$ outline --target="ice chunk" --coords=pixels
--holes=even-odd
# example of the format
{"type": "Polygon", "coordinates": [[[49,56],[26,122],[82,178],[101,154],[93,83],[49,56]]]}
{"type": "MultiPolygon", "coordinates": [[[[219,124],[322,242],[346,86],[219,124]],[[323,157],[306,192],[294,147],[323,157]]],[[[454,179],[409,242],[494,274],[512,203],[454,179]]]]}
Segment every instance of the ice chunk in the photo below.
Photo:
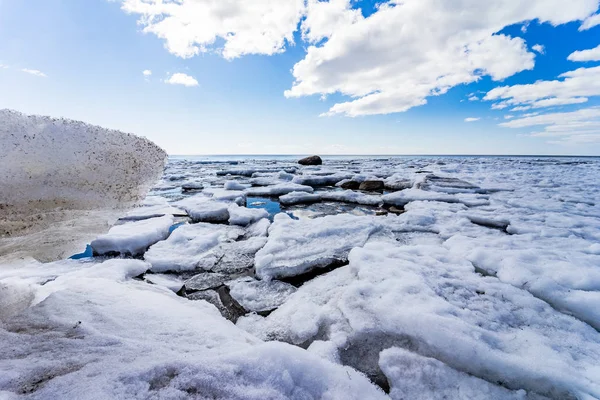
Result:
{"type": "Polygon", "coordinates": [[[246,189],[248,187],[242,184],[237,181],[233,180],[229,180],[224,183],[224,188],[227,190],[234,190],[241,191],[246,189]]]}
{"type": "Polygon", "coordinates": [[[223,225],[215,225],[207,223],[196,223],[198,224],[185,225],[175,230],[167,240],[158,243],[151,247],[146,253],[144,257],[152,266],[152,272],[179,271],[193,270],[197,268],[198,264],[206,255],[211,250],[223,242],[234,241],[244,234],[244,230],[238,227],[223,225]]]}
{"type": "Polygon", "coordinates": [[[239,205],[243,205],[245,203],[246,195],[244,191],[240,190],[230,190],[218,188],[208,188],[203,191],[203,193],[208,195],[212,197],[212,199],[220,201],[234,202],[239,205]]]}
{"type": "Polygon", "coordinates": [[[93,250],[94,254],[102,255],[116,253],[135,256],[143,254],[150,246],[168,237],[170,228],[174,222],[173,216],[170,215],[161,217],[154,218],[117,225],[111,228],[108,233],[100,236],[91,242],[91,246],[93,250]]]}
{"type": "Polygon", "coordinates": [[[426,191],[421,189],[413,188],[387,194],[382,196],[383,203],[399,206],[403,206],[413,201],[433,201],[451,203],[461,203],[470,206],[486,205],[490,203],[485,196],[469,194],[458,194],[456,195],[430,191],[426,191]]]}
{"type": "Polygon", "coordinates": [[[364,205],[369,205],[376,206],[382,204],[381,196],[377,195],[367,194],[351,190],[346,190],[342,191],[336,191],[324,192],[320,193],[322,200],[337,201],[341,202],[354,203],[364,205]]]}
{"type": "Polygon", "coordinates": [[[269,186],[261,187],[255,187],[247,189],[246,192],[249,196],[278,196],[287,194],[293,192],[304,192],[311,193],[315,190],[311,186],[307,186],[289,182],[269,186]]]}
{"type": "Polygon", "coordinates": [[[219,201],[215,201],[209,198],[202,196],[193,196],[175,203],[175,205],[184,209],[192,219],[195,222],[226,222],[229,218],[229,213],[228,211],[229,203],[219,201]]]}
{"type": "Polygon", "coordinates": [[[306,203],[310,203],[317,202],[321,200],[321,194],[313,194],[311,193],[295,191],[279,197],[279,202],[284,205],[290,205],[306,203]]]}
{"type": "Polygon", "coordinates": [[[229,224],[235,225],[246,226],[259,220],[264,218],[268,218],[269,214],[266,210],[257,208],[251,209],[245,207],[241,207],[234,203],[228,207],[229,217],[229,224]]]}
{"type": "Polygon", "coordinates": [[[310,175],[301,175],[295,176],[292,180],[292,182],[297,184],[311,186],[333,186],[342,180],[351,178],[354,175],[345,173],[335,173],[328,175],[318,175],[314,174],[310,175]]]}
{"type": "Polygon", "coordinates": [[[391,387],[390,396],[392,400],[402,400],[408,398],[412,400],[428,400],[438,398],[462,400],[519,400],[534,399],[541,400],[547,398],[540,396],[528,396],[524,390],[512,391],[468,374],[454,369],[436,359],[421,356],[400,348],[391,348],[383,351],[380,356],[379,364],[391,387]]]}
{"type": "Polygon", "coordinates": [[[285,302],[290,295],[295,292],[296,288],[290,284],[275,280],[269,281],[262,281],[247,277],[245,277],[226,283],[230,289],[230,295],[242,306],[248,311],[257,312],[269,311],[275,309],[285,302]]]}
{"type": "Polygon", "coordinates": [[[348,252],[354,247],[364,245],[371,235],[381,230],[383,226],[371,217],[360,217],[344,214],[311,219],[293,220],[287,215],[282,213],[276,215],[274,221],[269,230],[269,236],[267,244],[256,254],[255,263],[257,276],[264,279],[290,277],[302,274],[317,268],[326,267],[333,263],[346,261],[348,252]]]}

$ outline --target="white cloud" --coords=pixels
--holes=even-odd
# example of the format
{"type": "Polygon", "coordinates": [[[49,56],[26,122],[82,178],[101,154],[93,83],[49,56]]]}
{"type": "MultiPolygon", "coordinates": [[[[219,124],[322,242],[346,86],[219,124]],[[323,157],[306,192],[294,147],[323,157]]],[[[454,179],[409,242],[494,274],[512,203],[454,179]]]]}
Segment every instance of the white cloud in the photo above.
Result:
{"type": "Polygon", "coordinates": [[[536,44],[532,46],[532,50],[533,50],[538,53],[543,55],[544,53],[545,55],[545,48],[544,46],[539,44],[536,44]]]}
{"type": "MultiPolygon", "coordinates": [[[[502,101],[500,104],[538,108],[553,106],[572,104],[579,104],[587,102],[589,97],[600,95],[600,66],[591,68],[582,68],[564,73],[559,76],[562,80],[544,81],[539,81],[531,84],[497,87],[486,94],[483,100],[494,101],[502,101]]],[[[495,108],[494,104],[491,108],[495,108]]]]}
{"type": "Polygon", "coordinates": [[[516,116],[512,115],[508,114],[509,115],[505,115],[504,118],[505,119],[512,119],[516,116]]]}
{"type": "Polygon", "coordinates": [[[144,77],[150,77],[152,75],[152,71],[150,70],[144,70],[142,73],[144,77]]]}
{"type": "Polygon", "coordinates": [[[475,122],[480,120],[480,118],[473,117],[469,117],[464,119],[465,122],[475,122]]]}
{"type": "Polygon", "coordinates": [[[308,47],[306,57],[292,68],[295,81],[292,88],[284,93],[288,97],[339,93],[352,97],[351,101],[335,104],[325,115],[342,114],[352,116],[401,112],[426,103],[427,97],[443,94],[455,86],[476,81],[486,74],[495,80],[501,80],[523,70],[533,68],[535,55],[529,52],[523,39],[495,34],[506,26],[535,19],[555,25],[585,18],[597,10],[598,0],[575,0],[566,8],[561,0],[532,0],[525,2],[518,0],[481,1],[477,0],[393,0],[378,6],[377,10],[367,18],[347,18],[348,8],[338,7],[338,21],[353,21],[337,25],[324,43],[308,47]],[[423,29],[433,25],[436,29],[423,29]]]}
{"type": "Polygon", "coordinates": [[[600,45],[595,48],[579,51],[575,51],[568,56],[568,60],[573,61],[579,62],[588,61],[600,61],[600,45]]]}
{"type": "Polygon", "coordinates": [[[543,126],[545,130],[532,133],[531,136],[538,137],[548,137],[559,138],[552,143],[561,144],[586,143],[600,143],[600,107],[591,107],[572,112],[552,113],[526,116],[506,122],[500,124],[500,126],[511,128],[523,128],[539,126],[543,126]]]}
{"type": "Polygon", "coordinates": [[[263,0],[259,1],[237,0],[179,0],[175,1],[153,0],[123,0],[122,9],[128,13],[140,15],[139,22],[144,32],[154,34],[165,41],[165,46],[169,52],[184,59],[213,50],[220,52],[228,60],[248,54],[262,54],[271,55],[283,51],[286,41],[293,44],[293,35],[304,12],[304,0],[263,0]]]}
{"type": "Polygon", "coordinates": [[[587,18],[580,27],[579,29],[580,31],[587,30],[598,25],[600,25],[600,14],[596,14],[587,18]]]}
{"type": "Polygon", "coordinates": [[[472,96],[468,97],[468,100],[471,101],[478,101],[480,100],[479,97],[478,97],[474,95],[470,95],[472,96]]]}
{"type": "Polygon", "coordinates": [[[165,83],[177,85],[183,85],[189,87],[191,87],[198,86],[198,82],[195,78],[184,73],[175,73],[168,78],[170,79],[165,80],[165,83]]]}
{"type": "Polygon", "coordinates": [[[516,107],[515,107],[510,110],[511,112],[526,111],[531,109],[531,106],[518,106],[516,107]]]}
{"type": "Polygon", "coordinates": [[[23,68],[21,71],[35,76],[42,77],[46,77],[48,76],[44,73],[38,70],[32,69],[23,68]]]}

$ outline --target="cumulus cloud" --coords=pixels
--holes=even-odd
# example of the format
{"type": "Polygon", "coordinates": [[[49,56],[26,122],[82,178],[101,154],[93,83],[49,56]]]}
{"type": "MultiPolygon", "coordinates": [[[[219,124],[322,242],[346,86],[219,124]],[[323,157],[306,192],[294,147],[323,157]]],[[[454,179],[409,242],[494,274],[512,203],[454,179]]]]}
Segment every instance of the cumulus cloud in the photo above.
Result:
{"type": "Polygon", "coordinates": [[[165,79],[165,83],[177,85],[183,85],[189,87],[191,87],[198,86],[198,82],[195,78],[184,73],[173,73],[166,81],[165,79]]]}
{"type": "Polygon", "coordinates": [[[580,27],[579,30],[581,31],[590,29],[595,26],[600,25],[600,14],[596,14],[587,18],[580,27]]]}
{"type": "Polygon", "coordinates": [[[554,138],[553,143],[565,144],[578,143],[600,143],[600,107],[591,107],[572,112],[552,113],[537,115],[531,115],[505,122],[500,124],[500,126],[511,128],[543,127],[542,131],[532,133],[531,136],[538,137],[547,137],[554,138]]]}
{"type": "Polygon", "coordinates": [[[145,33],[151,33],[164,40],[166,49],[174,55],[184,58],[188,58],[198,54],[214,50],[222,54],[228,60],[247,54],[261,54],[270,55],[283,51],[286,43],[293,43],[293,35],[304,12],[304,0],[265,0],[259,1],[237,0],[182,0],[174,1],[152,0],[123,0],[122,9],[127,13],[139,15],[139,22],[145,33]]]}
{"type": "MultiPolygon", "coordinates": [[[[351,101],[335,104],[325,115],[341,114],[352,116],[401,112],[426,103],[427,97],[445,94],[451,87],[476,81],[486,74],[495,80],[501,80],[534,66],[534,54],[529,52],[523,39],[494,34],[506,26],[535,19],[555,25],[585,18],[597,10],[597,0],[577,0],[566,9],[563,2],[558,0],[536,0],[525,2],[514,0],[487,2],[475,0],[450,1],[436,0],[406,0],[385,2],[368,18],[339,18],[352,21],[338,26],[323,44],[309,47],[305,58],[293,67],[295,81],[292,88],[284,93],[287,97],[339,93],[352,97],[351,101]],[[435,29],[423,30],[427,26],[435,26],[435,29]]],[[[339,8],[339,15],[347,15],[348,9],[339,8]]]]}
{"type": "Polygon", "coordinates": [[[545,54],[545,48],[544,46],[539,44],[536,44],[532,46],[532,50],[540,54],[545,54]]]}
{"type": "Polygon", "coordinates": [[[531,20],[555,25],[585,20],[581,28],[593,25],[599,0],[571,0],[566,8],[562,0],[391,0],[380,2],[369,16],[365,17],[355,0],[264,0],[258,1],[236,0],[120,0],[124,11],[139,16],[139,23],[143,30],[164,40],[167,50],[180,57],[187,58],[201,53],[216,51],[228,60],[248,54],[270,55],[284,51],[294,40],[294,33],[300,29],[302,38],[308,45],[305,57],[292,68],[294,80],[291,88],[284,93],[286,97],[317,95],[324,97],[337,92],[351,99],[333,105],[324,115],[342,114],[349,116],[402,112],[427,103],[427,98],[444,94],[457,85],[472,83],[487,75],[498,82],[519,72],[534,68],[535,52],[544,51],[541,45],[533,46],[531,52],[524,39],[497,33],[507,26],[521,24],[525,27],[531,20]]]}
{"type": "Polygon", "coordinates": [[[35,76],[42,77],[46,77],[48,76],[44,73],[38,70],[32,69],[23,68],[21,71],[35,76]]]}
{"type": "Polygon", "coordinates": [[[152,75],[152,71],[150,70],[144,70],[142,73],[144,77],[150,77],[152,75]]]}
{"type": "Polygon", "coordinates": [[[573,61],[579,62],[590,61],[600,61],[600,45],[595,48],[579,51],[575,51],[568,56],[568,60],[573,61]]]}
{"type": "Polygon", "coordinates": [[[478,97],[474,95],[470,95],[468,98],[469,101],[478,101],[480,100],[479,97],[478,97]]]}
{"type": "Polygon", "coordinates": [[[480,118],[478,117],[469,117],[464,119],[465,122],[475,122],[480,120],[480,118]]]}
{"type": "Polygon", "coordinates": [[[509,106],[521,106],[533,108],[540,108],[553,106],[584,103],[588,101],[588,97],[600,95],[600,66],[591,68],[581,68],[561,74],[557,80],[547,81],[540,81],[530,84],[498,87],[491,90],[485,95],[484,100],[493,101],[502,101],[492,106],[492,108],[498,108],[497,104],[509,106]]]}

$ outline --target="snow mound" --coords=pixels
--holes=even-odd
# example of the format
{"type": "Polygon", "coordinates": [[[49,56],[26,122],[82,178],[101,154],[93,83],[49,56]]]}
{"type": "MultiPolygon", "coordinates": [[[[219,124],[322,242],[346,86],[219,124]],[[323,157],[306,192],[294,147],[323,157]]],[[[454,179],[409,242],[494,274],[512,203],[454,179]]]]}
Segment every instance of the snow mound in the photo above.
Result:
{"type": "Polygon", "coordinates": [[[142,199],[151,185],[161,177],[167,153],[146,139],[114,130],[110,130],[77,121],[39,116],[30,116],[8,110],[0,110],[0,188],[0,201],[5,207],[0,208],[0,220],[9,219],[15,212],[20,217],[39,211],[50,210],[59,207],[69,209],[96,209],[130,205],[142,199]]]}
{"type": "Polygon", "coordinates": [[[243,307],[248,311],[257,312],[269,311],[275,309],[285,302],[291,294],[295,292],[296,288],[290,284],[275,280],[269,281],[260,281],[247,277],[235,280],[227,283],[230,289],[230,295],[243,307]]]}
{"type": "Polygon", "coordinates": [[[491,277],[484,277],[476,273],[471,263],[438,246],[420,245],[394,247],[374,241],[363,248],[354,248],[349,256],[350,264],[304,284],[279,308],[265,318],[242,319],[240,325],[261,337],[281,340],[305,346],[316,340],[328,342],[337,349],[340,362],[352,366],[365,373],[377,382],[386,382],[379,366],[379,353],[387,348],[399,347],[442,362],[454,369],[513,390],[524,390],[553,398],[598,398],[600,394],[597,361],[600,356],[600,336],[592,327],[572,317],[559,312],[529,293],[491,277]]]}
{"type": "Polygon", "coordinates": [[[278,196],[287,194],[293,192],[304,192],[311,193],[315,190],[311,186],[307,186],[289,182],[284,183],[280,183],[275,185],[262,187],[255,187],[247,189],[246,192],[249,196],[278,196]]]}
{"type": "Polygon", "coordinates": [[[161,217],[153,218],[117,225],[111,228],[108,233],[100,236],[91,242],[91,246],[95,254],[102,255],[117,253],[123,255],[128,255],[135,256],[143,254],[150,246],[162,240],[166,239],[169,235],[170,229],[174,222],[174,218],[171,214],[161,217]]]}
{"type": "Polygon", "coordinates": [[[281,343],[263,343],[221,317],[216,308],[203,301],[188,301],[161,287],[130,279],[148,266],[140,260],[114,260],[102,264],[63,262],[48,264],[34,270],[43,275],[53,273],[60,277],[43,285],[33,283],[32,292],[45,292],[38,302],[18,314],[3,320],[0,329],[0,394],[1,398],[72,399],[94,398],[103,399],[187,398],[266,399],[386,399],[385,395],[362,375],[354,370],[331,363],[294,346],[281,343]]]}

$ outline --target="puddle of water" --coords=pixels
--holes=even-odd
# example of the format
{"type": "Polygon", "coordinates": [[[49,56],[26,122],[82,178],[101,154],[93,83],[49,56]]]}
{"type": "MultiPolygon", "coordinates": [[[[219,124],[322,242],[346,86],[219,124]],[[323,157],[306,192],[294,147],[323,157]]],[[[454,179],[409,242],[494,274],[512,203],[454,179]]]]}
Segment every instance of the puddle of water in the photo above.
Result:
{"type": "Polygon", "coordinates": [[[75,254],[68,258],[71,259],[78,259],[89,258],[93,256],[93,252],[92,247],[88,244],[87,243],[85,250],[81,253],[75,254]]]}
{"type": "Polygon", "coordinates": [[[181,226],[186,224],[186,222],[184,221],[172,225],[169,229],[169,234],[170,234],[176,229],[181,226]]]}
{"type": "MultiPolygon", "coordinates": [[[[248,197],[246,203],[246,208],[258,208],[265,209],[269,214],[269,218],[272,222],[274,215],[282,212],[281,207],[279,202],[269,198],[257,197],[248,197]]],[[[285,212],[293,219],[299,219],[291,212],[285,212]]]]}

